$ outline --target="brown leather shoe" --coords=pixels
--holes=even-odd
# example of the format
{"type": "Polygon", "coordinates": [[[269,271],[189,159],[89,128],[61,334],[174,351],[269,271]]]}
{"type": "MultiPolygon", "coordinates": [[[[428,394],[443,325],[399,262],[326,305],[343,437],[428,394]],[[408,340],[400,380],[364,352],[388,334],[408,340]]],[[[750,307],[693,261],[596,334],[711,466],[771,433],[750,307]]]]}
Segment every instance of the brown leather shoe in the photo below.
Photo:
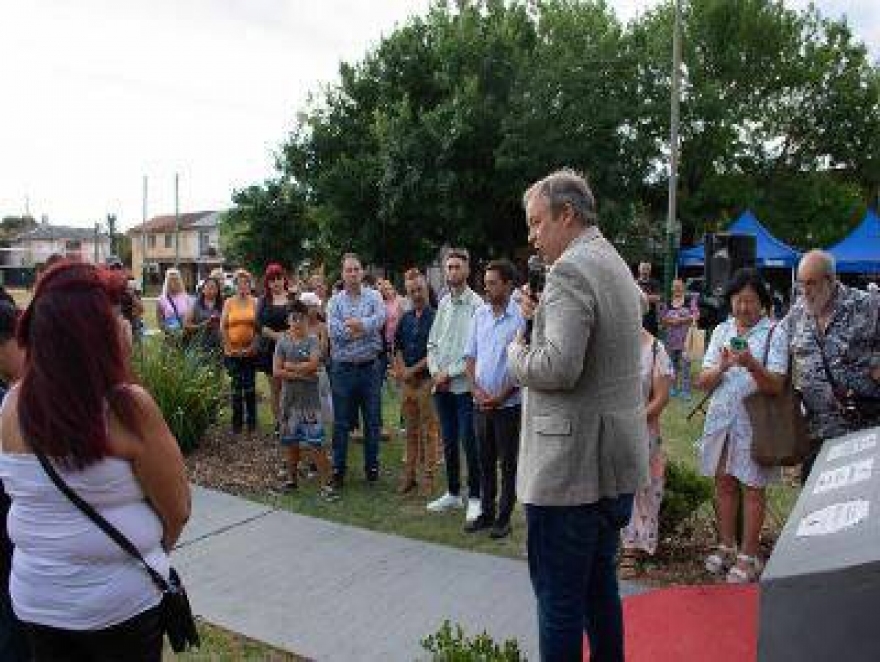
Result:
{"type": "Polygon", "coordinates": [[[401,484],[398,488],[397,493],[400,495],[404,495],[409,493],[414,490],[417,486],[415,480],[409,480],[401,483],[401,484]]]}

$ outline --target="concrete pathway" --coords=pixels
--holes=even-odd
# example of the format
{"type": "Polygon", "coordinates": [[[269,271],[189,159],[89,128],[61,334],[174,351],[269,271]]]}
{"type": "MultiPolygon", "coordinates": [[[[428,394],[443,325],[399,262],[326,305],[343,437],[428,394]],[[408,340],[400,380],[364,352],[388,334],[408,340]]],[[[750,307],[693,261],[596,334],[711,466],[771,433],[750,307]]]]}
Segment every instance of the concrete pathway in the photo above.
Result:
{"type": "MultiPolygon", "coordinates": [[[[485,629],[497,642],[515,636],[529,659],[538,659],[535,608],[525,562],[464,551],[302,516],[195,486],[193,493],[193,517],[172,557],[186,583],[195,612],[212,623],[314,660],[407,661],[427,658],[419,640],[438,629],[445,618],[462,624],[471,637],[485,629]]],[[[625,593],[634,592],[634,586],[625,586],[625,593]]]]}

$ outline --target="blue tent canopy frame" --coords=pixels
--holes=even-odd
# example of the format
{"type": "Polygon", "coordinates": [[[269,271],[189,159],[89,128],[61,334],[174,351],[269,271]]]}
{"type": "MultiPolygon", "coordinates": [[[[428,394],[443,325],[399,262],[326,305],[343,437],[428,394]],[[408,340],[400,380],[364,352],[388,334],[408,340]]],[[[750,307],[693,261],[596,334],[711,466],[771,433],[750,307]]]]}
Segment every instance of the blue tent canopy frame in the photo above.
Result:
{"type": "Polygon", "coordinates": [[[854,273],[875,274],[880,273],[880,218],[874,210],[868,210],[860,224],[847,236],[827,250],[834,256],[836,263],[836,269],[838,273],[854,273]]]}
{"type": "MultiPolygon", "coordinates": [[[[762,225],[750,210],[746,210],[730,225],[726,232],[739,235],[752,235],[756,237],[756,258],[757,266],[765,268],[770,267],[793,269],[800,259],[801,253],[775,237],[762,225]]],[[[678,260],[678,267],[703,266],[705,260],[704,251],[704,244],[702,243],[679,251],[678,260]]]]}

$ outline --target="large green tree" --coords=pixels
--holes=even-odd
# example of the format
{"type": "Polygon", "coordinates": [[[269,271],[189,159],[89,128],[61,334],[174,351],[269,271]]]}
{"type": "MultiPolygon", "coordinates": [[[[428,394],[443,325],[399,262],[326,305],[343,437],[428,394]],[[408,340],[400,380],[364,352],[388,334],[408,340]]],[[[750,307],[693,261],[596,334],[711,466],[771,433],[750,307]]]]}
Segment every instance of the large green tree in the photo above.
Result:
{"type": "MultiPolygon", "coordinates": [[[[683,3],[683,87],[681,111],[680,215],[686,237],[693,237],[746,207],[753,206],[764,221],[785,239],[801,244],[840,236],[880,181],[877,170],[880,99],[876,70],[869,64],[864,46],[855,42],[846,24],[821,18],[814,9],[800,13],[770,0],[692,0],[683,3]],[[830,199],[839,205],[829,210],[830,199]]],[[[669,65],[673,9],[669,2],[634,22],[629,33],[630,50],[639,64],[638,85],[644,97],[655,100],[669,99],[669,65]]],[[[662,103],[644,104],[640,125],[657,142],[656,177],[648,178],[644,198],[660,219],[665,209],[669,113],[662,103]]]]}
{"type": "Polygon", "coordinates": [[[225,253],[230,260],[248,267],[255,273],[260,273],[269,262],[277,262],[288,268],[294,267],[311,254],[316,233],[316,227],[310,216],[302,191],[290,181],[283,179],[275,179],[234,192],[233,197],[234,207],[225,214],[221,222],[221,233],[225,253]]]}
{"type": "MultiPolygon", "coordinates": [[[[465,244],[481,258],[519,253],[526,243],[520,196],[528,182],[564,165],[584,171],[596,190],[603,229],[631,260],[661,252],[666,208],[673,4],[670,0],[624,26],[603,1],[436,0],[425,16],[410,19],[356,62],[342,64],[338,80],[327,85],[300,115],[280,152],[277,178],[239,193],[227,226],[241,255],[262,256],[278,249],[274,241],[244,236],[262,224],[297,219],[287,254],[301,253],[303,237],[321,257],[335,261],[344,250],[357,250],[368,261],[397,269],[429,260],[443,244],[465,244]]],[[[683,0],[683,75],[679,211],[685,242],[720,226],[748,207],[784,239],[803,246],[828,244],[848,231],[880,187],[880,75],[845,23],[822,18],[814,9],[797,12],[774,0],[683,0]]]]}

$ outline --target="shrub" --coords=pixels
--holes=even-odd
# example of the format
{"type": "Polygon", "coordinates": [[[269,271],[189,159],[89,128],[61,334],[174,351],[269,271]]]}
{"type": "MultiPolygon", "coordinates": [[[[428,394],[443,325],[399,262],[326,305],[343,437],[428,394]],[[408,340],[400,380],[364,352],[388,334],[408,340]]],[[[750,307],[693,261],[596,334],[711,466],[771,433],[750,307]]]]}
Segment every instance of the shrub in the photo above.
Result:
{"type": "Polygon", "coordinates": [[[499,646],[485,631],[473,638],[467,638],[460,624],[454,626],[446,619],[438,631],[422,640],[422,647],[431,654],[431,659],[435,662],[523,662],[526,658],[521,652],[515,639],[511,639],[506,641],[499,646]]]}
{"type": "Polygon", "coordinates": [[[671,460],[666,465],[665,488],[659,515],[659,532],[661,537],[670,537],[680,532],[686,525],[690,523],[694,514],[699,510],[701,506],[712,498],[713,492],[713,485],[711,480],[702,476],[682,463],[671,460]]]}
{"type": "Polygon", "coordinates": [[[218,361],[197,347],[166,342],[160,338],[146,338],[134,352],[133,367],[142,384],[152,395],[162,412],[183,453],[188,453],[196,447],[210,425],[215,419],[226,390],[222,369],[218,361]]]}

